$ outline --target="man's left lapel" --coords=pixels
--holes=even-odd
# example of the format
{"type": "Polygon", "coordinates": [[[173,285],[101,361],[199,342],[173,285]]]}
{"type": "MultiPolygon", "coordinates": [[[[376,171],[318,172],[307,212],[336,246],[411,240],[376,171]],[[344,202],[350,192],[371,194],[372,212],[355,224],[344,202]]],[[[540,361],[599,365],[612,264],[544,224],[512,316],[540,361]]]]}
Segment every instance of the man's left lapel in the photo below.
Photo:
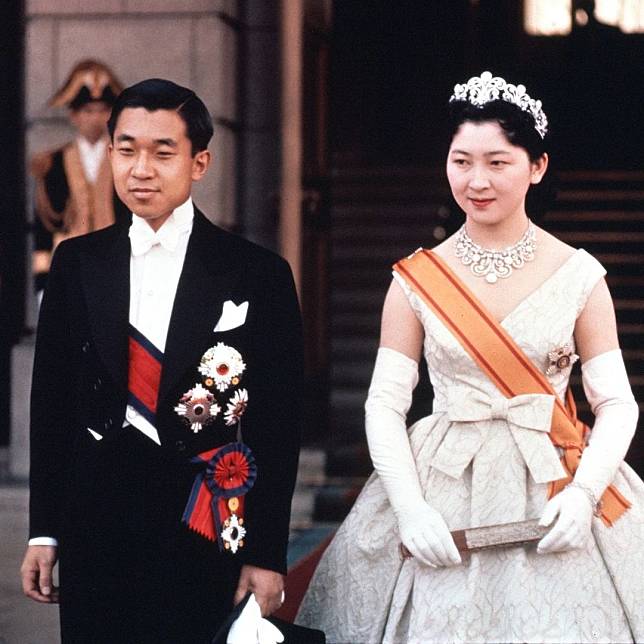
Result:
{"type": "Polygon", "coordinates": [[[208,221],[202,213],[195,208],[195,217],[175,298],[165,346],[164,363],[159,391],[159,404],[161,404],[177,382],[188,369],[194,369],[196,379],[199,361],[205,350],[214,342],[213,329],[221,314],[225,300],[234,299],[233,294],[239,280],[239,258],[235,258],[232,250],[226,242],[226,234],[208,221]]]}

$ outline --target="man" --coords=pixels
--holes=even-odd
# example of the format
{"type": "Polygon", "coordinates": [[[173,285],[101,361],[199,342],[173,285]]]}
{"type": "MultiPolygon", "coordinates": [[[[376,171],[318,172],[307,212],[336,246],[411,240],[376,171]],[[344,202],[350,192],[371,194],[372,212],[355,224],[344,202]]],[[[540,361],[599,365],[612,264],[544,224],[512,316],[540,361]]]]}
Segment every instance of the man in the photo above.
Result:
{"type": "Polygon", "coordinates": [[[32,159],[31,170],[35,180],[35,206],[33,271],[36,291],[42,291],[46,282],[53,248],[65,238],[82,234],[114,224],[115,218],[126,214],[126,208],[115,194],[107,152],[109,140],[106,127],[112,105],[123,87],[107,65],[93,60],[83,60],[75,66],[64,84],[48,103],[52,107],[68,107],[70,124],[77,132],[75,139],[57,149],[38,153],[32,159]]]}
{"type": "Polygon", "coordinates": [[[207,108],[192,91],[155,78],[126,89],[117,99],[109,121],[111,164],[117,193],[133,213],[132,221],[63,242],[56,251],[40,314],[32,390],[30,541],[22,568],[24,593],[38,602],[60,602],[63,642],[209,642],[226,613],[251,590],[265,616],[281,605],[291,499],[297,465],[301,371],[301,323],[291,272],[284,260],[211,224],[191,202],[191,184],[204,178],[211,160],[207,147],[213,131],[207,108]],[[60,595],[52,582],[52,566],[60,559],[60,595]]]}

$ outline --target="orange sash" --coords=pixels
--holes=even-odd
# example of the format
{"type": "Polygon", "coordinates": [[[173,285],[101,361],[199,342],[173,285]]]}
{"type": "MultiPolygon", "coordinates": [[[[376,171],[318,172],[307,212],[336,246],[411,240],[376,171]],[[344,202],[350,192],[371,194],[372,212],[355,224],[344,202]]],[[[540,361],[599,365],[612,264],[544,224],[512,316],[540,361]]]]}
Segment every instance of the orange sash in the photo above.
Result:
{"type": "MultiPolygon", "coordinates": [[[[422,249],[411,256],[396,263],[394,269],[458,340],[466,351],[504,395],[509,398],[523,394],[547,394],[556,396],[549,436],[554,445],[563,449],[562,464],[568,474],[566,478],[549,482],[548,493],[550,498],[563,489],[571,480],[578,466],[585,443],[585,433],[589,431],[587,426],[577,419],[574,401],[569,389],[566,395],[566,406],[557,396],[551,385],[509,335],[445,263],[433,252],[422,249]]],[[[631,505],[612,484],[605,491],[601,499],[600,515],[606,526],[611,526],[631,505]]]]}

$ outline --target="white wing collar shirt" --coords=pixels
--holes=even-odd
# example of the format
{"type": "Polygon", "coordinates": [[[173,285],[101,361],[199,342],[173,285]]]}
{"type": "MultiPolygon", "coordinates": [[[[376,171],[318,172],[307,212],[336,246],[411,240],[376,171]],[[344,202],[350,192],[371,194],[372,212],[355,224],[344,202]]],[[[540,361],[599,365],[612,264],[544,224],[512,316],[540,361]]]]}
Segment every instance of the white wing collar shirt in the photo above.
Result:
{"type": "MultiPolygon", "coordinates": [[[[174,211],[157,232],[144,220],[134,214],[129,232],[131,248],[130,263],[130,297],[129,322],[151,341],[160,351],[164,351],[172,308],[194,218],[194,208],[191,197],[174,211]]],[[[124,426],[132,425],[160,446],[160,440],[156,428],[128,404],[126,411],[124,426]]],[[[43,536],[30,539],[28,545],[40,545],[57,546],[57,539],[43,536]]],[[[102,435],[92,432],[95,439],[100,440],[102,435]]]]}
{"type": "MultiPolygon", "coordinates": [[[[131,246],[130,269],[130,293],[129,322],[153,344],[159,351],[164,352],[169,324],[177,287],[184,261],[194,217],[194,208],[191,198],[175,209],[156,233],[145,220],[134,214],[129,232],[131,246]]],[[[160,445],[159,435],[155,427],[129,404],[126,409],[125,424],[131,424],[156,443],[160,445]]]]}

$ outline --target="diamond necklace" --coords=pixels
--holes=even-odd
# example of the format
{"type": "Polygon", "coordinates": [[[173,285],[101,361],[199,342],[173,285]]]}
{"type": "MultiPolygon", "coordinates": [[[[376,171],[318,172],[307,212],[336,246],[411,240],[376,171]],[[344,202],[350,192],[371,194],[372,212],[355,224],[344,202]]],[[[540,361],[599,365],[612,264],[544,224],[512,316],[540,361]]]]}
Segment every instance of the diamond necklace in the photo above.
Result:
{"type": "Polygon", "coordinates": [[[528,227],[525,233],[517,243],[502,250],[492,250],[483,248],[474,242],[468,234],[464,223],[457,233],[456,239],[455,254],[465,266],[469,266],[472,273],[476,276],[485,278],[486,282],[493,284],[500,278],[508,278],[512,273],[514,269],[522,268],[525,263],[533,260],[536,249],[536,231],[532,222],[528,219],[528,227]]]}

